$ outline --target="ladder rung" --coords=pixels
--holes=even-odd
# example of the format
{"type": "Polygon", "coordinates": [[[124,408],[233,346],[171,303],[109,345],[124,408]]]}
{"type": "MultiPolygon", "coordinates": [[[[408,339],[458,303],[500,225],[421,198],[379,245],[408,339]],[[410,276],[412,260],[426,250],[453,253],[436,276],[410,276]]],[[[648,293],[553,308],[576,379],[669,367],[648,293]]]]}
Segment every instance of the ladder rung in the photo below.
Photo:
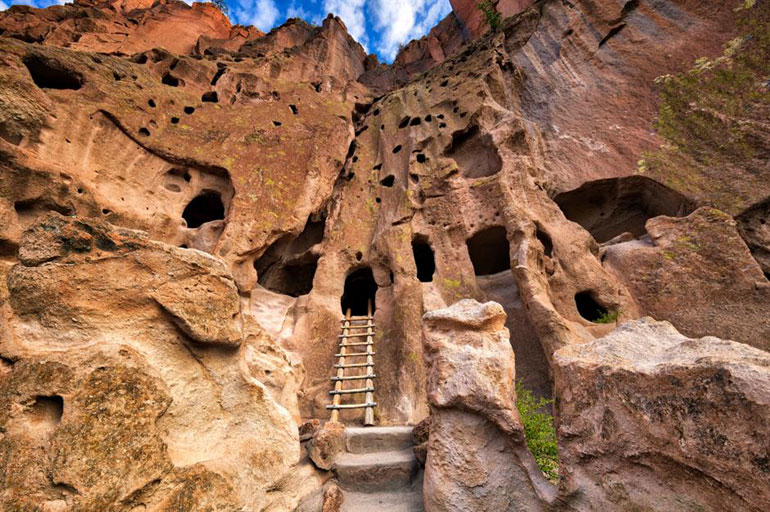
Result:
{"type": "Polygon", "coordinates": [[[354,368],[369,367],[373,367],[375,363],[350,363],[352,364],[347,364],[343,365],[337,364],[334,365],[334,368],[354,368]]]}
{"type": "Polygon", "coordinates": [[[357,404],[331,405],[326,406],[327,409],[354,409],[363,408],[376,407],[377,405],[376,403],[372,402],[373,403],[357,404]]]}
{"type": "Polygon", "coordinates": [[[340,353],[335,354],[335,357],[355,357],[368,356],[370,355],[373,356],[377,354],[374,352],[367,353],[365,352],[357,352],[355,353],[348,353],[344,354],[340,353]]]}
{"type": "Polygon", "coordinates": [[[348,319],[349,318],[343,318],[342,317],[341,322],[350,321],[371,320],[375,319],[374,318],[374,316],[353,316],[348,319]]]}
{"type": "Polygon", "coordinates": [[[351,338],[362,337],[366,337],[372,335],[369,333],[361,333],[359,334],[343,335],[339,335],[338,338],[351,338]]]}
{"type": "Polygon", "coordinates": [[[335,382],[337,381],[356,380],[361,380],[372,379],[378,377],[374,374],[370,374],[372,375],[354,376],[333,377],[332,376],[331,381],[335,382]]]}
{"type": "Polygon", "coordinates": [[[363,393],[369,392],[373,392],[376,390],[373,388],[357,388],[359,389],[338,390],[340,391],[333,390],[328,393],[332,395],[350,394],[363,393]]]}
{"type": "Polygon", "coordinates": [[[340,347],[361,346],[370,345],[374,345],[374,342],[357,342],[353,343],[340,343],[339,345],[340,347]]]}
{"type": "Polygon", "coordinates": [[[371,325],[355,325],[344,327],[342,328],[347,330],[354,329],[372,329],[372,331],[376,331],[376,327],[377,326],[369,324],[371,325]]]}

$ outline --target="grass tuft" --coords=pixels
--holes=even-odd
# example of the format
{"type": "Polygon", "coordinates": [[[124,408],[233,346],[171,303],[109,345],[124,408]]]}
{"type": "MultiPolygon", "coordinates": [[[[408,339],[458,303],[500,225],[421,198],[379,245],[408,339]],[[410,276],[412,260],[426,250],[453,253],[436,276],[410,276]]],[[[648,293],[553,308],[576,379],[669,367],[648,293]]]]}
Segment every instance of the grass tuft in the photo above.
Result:
{"type": "Polygon", "coordinates": [[[516,405],[522,420],[524,427],[527,446],[534,457],[540,469],[548,480],[556,484],[559,480],[559,463],[556,434],[553,416],[547,412],[547,406],[554,401],[535,397],[531,391],[525,388],[521,382],[516,382],[516,405]]]}

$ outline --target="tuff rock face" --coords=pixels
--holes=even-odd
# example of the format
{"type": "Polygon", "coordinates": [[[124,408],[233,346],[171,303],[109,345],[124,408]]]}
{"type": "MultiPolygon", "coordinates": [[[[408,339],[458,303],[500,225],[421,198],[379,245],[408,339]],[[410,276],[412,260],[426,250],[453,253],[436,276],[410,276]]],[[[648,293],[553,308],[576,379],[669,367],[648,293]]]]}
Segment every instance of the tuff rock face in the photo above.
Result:
{"type": "Polygon", "coordinates": [[[742,344],[711,337],[693,339],[680,335],[670,323],[645,318],[625,324],[609,335],[591,343],[562,348],[555,356],[555,387],[563,393],[559,404],[560,454],[566,467],[566,487],[573,495],[578,509],[603,510],[627,509],[760,511],[765,508],[770,490],[770,476],[768,472],[768,408],[770,404],[770,357],[767,352],[742,344]]]}
{"type": "Polygon", "coordinates": [[[514,374],[514,356],[505,326],[505,314],[501,306],[493,302],[482,304],[472,300],[461,300],[451,307],[426,313],[424,320],[425,357],[428,376],[427,391],[431,414],[430,435],[428,443],[423,494],[426,511],[476,510],[481,511],[545,510],[545,498],[549,485],[540,473],[524,444],[523,428],[515,407],[514,374]]]}
{"type": "MultiPolygon", "coordinates": [[[[498,302],[504,311],[468,313],[458,325],[470,336],[495,337],[506,373],[542,397],[557,399],[556,416],[566,410],[565,388],[554,384],[557,350],[594,341],[625,321],[649,314],[694,337],[713,334],[767,351],[769,339],[767,197],[766,62],[768,3],[754,2],[558,0],[492,2],[503,20],[499,30],[487,30],[473,1],[452,1],[455,10],[423,39],[408,43],[392,65],[381,64],[349,36],[341,20],[331,15],[318,27],[294,19],[264,35],[252,27],[234,26],[211,4],[137,0],[77,3],[40,10],[17,5],[0,14],[0,378],[3,507],[73,510],[292,510],[306,496],[320,497],[329,474],[315,469],[300,450],[297,423],[328,418],[329,386],[343,308],[374,300],[378,423],[417,424],[446,396],[461,396],[476,412],[447,409],[440,414],[485,426],[485,436],[509,447],[521,446],[509,380],[467,388],[439,388],[426,370],[422,315],[467,299],[498,302]],[[502,349],[505,326],[515,358],[502,349]],[[698,95],[697,84],[714,82],[707,94],[698,95]],[[492,404],[501,417],[478,415],[492,404]],[[655,128],[662,89],[666,103],[655,128]]],[[[361,412],[344,411],[342,422],[359,421],[361,412]]],[[[549,506],[567,506],[565,493],[549,506]]],[[[458,434],[449,427],[434,439],[458,434]]]]}

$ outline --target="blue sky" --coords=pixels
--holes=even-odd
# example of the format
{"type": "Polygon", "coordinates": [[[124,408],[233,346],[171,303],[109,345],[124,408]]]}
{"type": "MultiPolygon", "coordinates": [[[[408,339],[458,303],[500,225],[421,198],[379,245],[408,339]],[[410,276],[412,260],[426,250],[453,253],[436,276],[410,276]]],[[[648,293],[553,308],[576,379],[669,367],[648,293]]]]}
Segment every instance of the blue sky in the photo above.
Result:
{"type": "MultiPolygon", "coordinates": [[[[330,11],[342,18],[352,36],[363,45],[369,52],[378,54],[381,60],[391,62],[396,55],[399,45],[423,36],[445,16],[451,11],[449,0],[226,0],[230,10],[230,18],[233,23],[249,24],[254,25],[266,32],[272,28],[283,23],[288,17],[300,17],[311,23],[319,24],[330,11]]],[[[32,5],[38,7],[45,7],[59,3],[65,3],[65,0],[0,0],[0,10],[4,10],[8,5],[17,4],[32,5]]]]}

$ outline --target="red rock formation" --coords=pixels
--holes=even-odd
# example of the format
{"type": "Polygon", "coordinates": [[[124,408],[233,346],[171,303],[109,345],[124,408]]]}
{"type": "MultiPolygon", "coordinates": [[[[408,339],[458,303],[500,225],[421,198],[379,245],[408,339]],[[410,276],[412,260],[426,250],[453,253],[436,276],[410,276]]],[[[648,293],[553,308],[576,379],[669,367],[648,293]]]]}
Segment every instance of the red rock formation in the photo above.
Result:
{"type": "Polygon", "coordinates": [[[231,24],[218,8],[209,3],[194,3],[190,6],[178,0],[132,0],[124,1],[78,0],[73,3],[41,10],[24,6],[11,6],[0,18],[0,30],[5,35],[27,41],[71,48],[82,51],[131,54],[159,47],[180,54],[190,54],[200,37],[218,39],[242,38],[241,34],[231,34],[231,24]]]}
{"type": "MultiPolygon", "coordinates": [[[[481,35],[489,29],[482,12],[477,6],[482,2],[479,0],[450,0],[455,15],[461,27],[465,39],[473,39],[481,35]]],[[[519,14],[538,0],[496,0],[491,3],[502,18],[503,19],[519,14]]]]}

